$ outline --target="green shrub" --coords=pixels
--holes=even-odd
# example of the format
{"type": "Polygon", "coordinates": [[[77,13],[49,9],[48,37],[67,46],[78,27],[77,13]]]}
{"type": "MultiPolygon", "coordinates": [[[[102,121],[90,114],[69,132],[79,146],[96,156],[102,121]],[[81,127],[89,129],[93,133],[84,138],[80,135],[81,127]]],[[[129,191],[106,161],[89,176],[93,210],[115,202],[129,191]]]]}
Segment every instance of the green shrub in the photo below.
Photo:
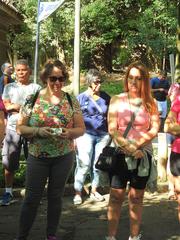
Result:
{"type": "MultiPolygon", "coordinates": [[[[123,83],[120,81],[107,81],[103,83],[102,82],[101,90],[105,91],[107,93],[111,96],[118,94],[123,91],[123,83]]],[[[80,92],[84,92],[83,91],[87,90],[87,86],[85,85],[84,85],[80,87],[80,92]]]]}
{"type": "MultiPolygon", "coordinates": [[[[20,187],[24,186],[25,181],[25,177],[26,163],[23,155],[22,155],[20,160],[20,164],[19,168],[15,173],[14,182],[14,186],[16,187],[20,187]]],[[[4,188],[5,184],[4,177],[4,170],[2,164],[0,164],[0,187],[4,188]]],[[[2,162],[2,159],[0,159],[0,162],[2,162]]]]}

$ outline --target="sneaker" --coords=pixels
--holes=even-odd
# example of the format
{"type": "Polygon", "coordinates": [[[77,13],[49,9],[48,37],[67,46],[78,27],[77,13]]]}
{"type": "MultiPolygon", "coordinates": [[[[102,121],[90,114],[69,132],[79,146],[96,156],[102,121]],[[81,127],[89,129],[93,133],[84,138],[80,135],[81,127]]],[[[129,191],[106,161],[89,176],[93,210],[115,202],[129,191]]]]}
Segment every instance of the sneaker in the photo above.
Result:
{"type": "Polygon", "coordinates": [[[90,199],[96,201],[100,202],[105,200],[105,199],[100,193],[96,192],[90,194],[90,199]]]}
{"type": "Polygon", "coordinates": [[[49,235],[46,240],[59,240],[55,237],[57,236],[51,236],[49,235]]]}
{"type": "Polygon", "coordinates": [[[74,197],[73,201],[74,205],[78,205],[82,204],[82,197],[80,195],[76,194],[74,197]]]}
{"type": "Polygon", "coordinates": [[[2,206],[8,206],[12,203],[13,199],[13,197],[10,193],[6,192],[3,194],[1,201],[0,202],[1,207],[2,206]]]}
{"type": "Polygon", "coordinates": [[[107,236],[109,237],[105,237],[105,240],[115,240],[117,239],[113,236],[111,237],[107,236]]]}
{"type": "Polygon", "coordinates": [[[138,236],[134,236],[133,239],[130,235],[129,240],[141,240],[142,238],[141,239],[142,235],[140,233],[138,236]]]}

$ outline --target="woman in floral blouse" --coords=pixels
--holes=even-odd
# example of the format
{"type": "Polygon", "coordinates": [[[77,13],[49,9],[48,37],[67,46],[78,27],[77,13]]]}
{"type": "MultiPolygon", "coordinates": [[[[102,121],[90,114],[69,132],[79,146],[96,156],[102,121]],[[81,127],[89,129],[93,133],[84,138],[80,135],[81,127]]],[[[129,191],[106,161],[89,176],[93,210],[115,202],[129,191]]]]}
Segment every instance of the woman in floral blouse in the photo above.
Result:
{"type": "Polygon", "coordinates": [[[80,108],[78,102],[74,96],[70,96],[63,92],[62,88],[68,77],[65,67],[59,60],[54,61],[50,61],[45,65],[44,69],[41,73],[41,80],[46,86],[40,91],[34,105],[33,102],[35,97],[30,95],[25,105],[21,110],[21,115],[17,125],[17,131],[25,137],[30,138],[29,150],[29,154],[27,162],[26,185],[26,193],[21,210],[18,234],[18,240],[26,240],[36,215],[37,211],[47,180],[48,180],[47,199],[48,197],[47,216],[47,226],[46,230],[47,240],[56,240],[56,232],[58,225],[62,207],[62,200],[65,184],[69,173],[72,167],[74,159],[74,150],[73,139],[74,139],[84,134],[85,128],[80,108]]]}

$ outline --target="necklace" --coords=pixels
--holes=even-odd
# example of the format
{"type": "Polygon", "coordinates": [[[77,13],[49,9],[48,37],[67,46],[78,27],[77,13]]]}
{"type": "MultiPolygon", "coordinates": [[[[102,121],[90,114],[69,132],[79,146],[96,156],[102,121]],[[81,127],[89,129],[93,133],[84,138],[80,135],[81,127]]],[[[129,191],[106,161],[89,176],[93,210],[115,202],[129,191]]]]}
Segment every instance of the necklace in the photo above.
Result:
{"type": "Polygon", "coordinates": [[[136,112],[137,112],[140,107],[141,107],[142,103],[142,99],[140,98],[130,98],[129,94],[126,96],[128,96],[128,100],[130,111],[131,113],[136,112]]]}

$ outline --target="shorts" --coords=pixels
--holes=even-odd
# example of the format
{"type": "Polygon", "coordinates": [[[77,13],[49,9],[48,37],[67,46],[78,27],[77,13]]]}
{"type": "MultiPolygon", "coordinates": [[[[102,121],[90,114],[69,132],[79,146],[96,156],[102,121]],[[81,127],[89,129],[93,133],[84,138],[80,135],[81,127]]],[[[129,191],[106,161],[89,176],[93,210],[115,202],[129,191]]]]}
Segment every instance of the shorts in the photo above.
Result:
{"type": "Polygon", "coordinates": [[[19,168],[19,163],[21,151],[22,144],[21,141],[21,136],[16,133],[17,132],[9,129],[6,129],[6,134],[3,142],[2,155],[2,163],[4,168],[11,172],[13,172],[19,168]]]}
{"type": "MultiPolygon", "coordinates": [[[[118,175],[115,174],[115,175],[110,176],[111,187],[113,188],[120,189],[125,189],[127,185],[128,181],[131,188],[132,187],[136,189],[145,189],[146,187],[147,182],[149,178],[150,172],[150,170],[148,176],[142,177],[138,176],[138,167],[140,163],[141,159],[136,160],[139,161],[137,165],[137,168],[133,170],[127,170],[122,173],[118,175]]],[[[152,163],[151,159],[152,159],[151,155],[148,154],[148,161],[149,159],[150,169],[151,167],[152,163]]]]}
{"type": "Polygon", "coordinates": [[[170,158],[170,170],[173,176],[180,176],[180,153],[178,153],[171,151],[170,158]]]}

